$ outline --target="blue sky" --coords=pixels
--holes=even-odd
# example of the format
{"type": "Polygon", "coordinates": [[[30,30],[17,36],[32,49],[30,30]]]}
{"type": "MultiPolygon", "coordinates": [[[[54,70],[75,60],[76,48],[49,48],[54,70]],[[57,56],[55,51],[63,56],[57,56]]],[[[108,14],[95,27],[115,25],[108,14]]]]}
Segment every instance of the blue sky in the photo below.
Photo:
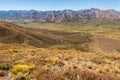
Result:
{"type": "Polygon", "coordinates": [[[87,9],[92,8],[107,9],[115,9],[120,11],[120,0],[0,0],[0,10],[30,10],[32,9],[45,11],[46,10],[57,10],[70,9],[74,10],[87,9]]]}

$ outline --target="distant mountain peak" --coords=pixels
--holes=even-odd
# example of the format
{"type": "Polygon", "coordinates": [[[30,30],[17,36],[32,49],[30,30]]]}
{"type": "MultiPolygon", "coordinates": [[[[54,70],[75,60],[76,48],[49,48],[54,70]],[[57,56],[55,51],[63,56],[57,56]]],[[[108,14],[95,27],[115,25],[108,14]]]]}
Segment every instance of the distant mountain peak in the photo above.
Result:
{"type": "Polygon", "coordinates": [[[0,20],[4,20],[19,21],[19,20],[26,21],[24,20],[30,21],[28,20],[32,21],[47,22],[66,22],[64,21],[69,22],[84,22],[88,21],[87,22],[95,20],[94,21],[112,22],[111,21],[113,22],[120,21],[120,12],[113,9],[106,10],[102,10],[95,8],[90,8],[92,9],[88,9],[80,10],[76,11],[68,9],[55,11],[45,11],[29,10],[16,10],[4,11],[0,11],[0,20]]]}

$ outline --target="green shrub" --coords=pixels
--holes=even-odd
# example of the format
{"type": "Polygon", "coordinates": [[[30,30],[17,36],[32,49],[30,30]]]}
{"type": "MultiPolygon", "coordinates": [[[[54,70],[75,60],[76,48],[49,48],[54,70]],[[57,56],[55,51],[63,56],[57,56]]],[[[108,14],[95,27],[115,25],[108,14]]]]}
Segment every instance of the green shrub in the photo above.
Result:
{"type": "Polygon", "coordinates": [[[11,70],[11,73],[16,74],[20,72],[22,73],[26,73],[30,71],[30,70],[35,68],[35,65],[31,65],[27,66],[29,65],[25,65],[17,64],[19,65],[15,65],[11,70]]]}
{"type": "Polygon", "coordinates": [[[0,65],[0,69],[3,70],[8,70],[12,67],[11,64],[7,63],[1,63],[0,65]]]}
{"type": "Polygon", "coordinates": [[[55,65],[58,59],[57,57],[51,57],[49,60],[50,64],[55,65]]]}

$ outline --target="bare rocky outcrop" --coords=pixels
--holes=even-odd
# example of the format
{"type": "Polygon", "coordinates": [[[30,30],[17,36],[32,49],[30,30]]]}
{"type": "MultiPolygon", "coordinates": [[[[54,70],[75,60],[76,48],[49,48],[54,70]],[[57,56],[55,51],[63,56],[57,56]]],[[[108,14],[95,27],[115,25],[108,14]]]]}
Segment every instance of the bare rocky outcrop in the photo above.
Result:
{"type": "Polygon", "coordinates": [[[89,22],[93,21],[102,22],[113,22],[120,21],[120,12],[115,10],[109,9],[111,10],[102,10],[94,8],[90,8],[92,9],[77,10],[79,11],[70,10],[66,9],[67,10],[50,11],[40,11],[32,10],[28,11],[24,10],[16,10],[4,11],[0,11],[0,20],[4,20],[17,21],[30,21],[45,22],[66,22],[64,21],[69,22],[89,22]]]}

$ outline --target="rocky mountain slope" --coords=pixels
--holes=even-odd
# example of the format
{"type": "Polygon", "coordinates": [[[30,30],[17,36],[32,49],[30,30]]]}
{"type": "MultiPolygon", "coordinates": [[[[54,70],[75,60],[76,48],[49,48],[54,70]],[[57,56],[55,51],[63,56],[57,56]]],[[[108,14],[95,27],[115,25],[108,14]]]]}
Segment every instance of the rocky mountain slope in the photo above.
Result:
{"type": "Polygon", "coordinates": [[[32,10],[28,11],[24,10],[17,10],[19,11],[15,10],[5,11],[0,11],[0,20],[5,20],[18,21],[22,20],[27,21],[33,21],[48,22],[66,22],[64,21],[69,22],[88,22],[92,21],[107,22],[113,22],[120,21],[120,12],[115,10],[109,9],[111,10],[103,10],[92,8],[91,9],[87,9],[75,11],[71,10],[66,10],[50,11],[40,11],[32,10]]]}

